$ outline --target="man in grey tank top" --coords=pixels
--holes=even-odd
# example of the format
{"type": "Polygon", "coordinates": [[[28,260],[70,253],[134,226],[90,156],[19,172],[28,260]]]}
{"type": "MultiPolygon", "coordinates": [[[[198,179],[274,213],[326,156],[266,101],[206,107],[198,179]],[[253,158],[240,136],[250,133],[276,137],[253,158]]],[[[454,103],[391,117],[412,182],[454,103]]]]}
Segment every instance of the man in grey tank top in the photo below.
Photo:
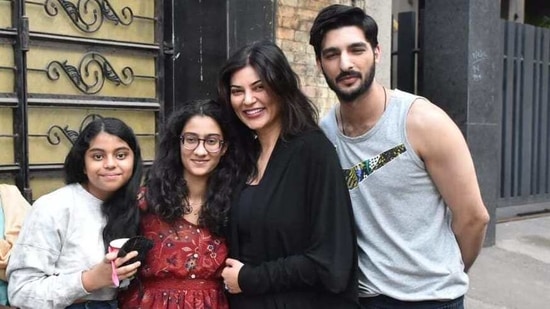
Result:
{"type": "Polygon", "coordinates": [[[463,308],[463,297],[469,287],[467,272],[481,250],[489,217],[482,200],[472,158],[466,142],[459,129],[445,112],[424,98],[397,90],[389,90],[375,80],[375,66],[382,54],[377,39],[377,23],[360,8],[342,5],[332,5],[320,11],[311,29],[310,44],[314,47],[317,63],[330,87],[337,95],[339,102],[321,121],[321,126],[336,148],[344,171],[352,200],[357,229],[359,251],[359,295],[362,308],[413,308],[446,309],[463,308]]]}

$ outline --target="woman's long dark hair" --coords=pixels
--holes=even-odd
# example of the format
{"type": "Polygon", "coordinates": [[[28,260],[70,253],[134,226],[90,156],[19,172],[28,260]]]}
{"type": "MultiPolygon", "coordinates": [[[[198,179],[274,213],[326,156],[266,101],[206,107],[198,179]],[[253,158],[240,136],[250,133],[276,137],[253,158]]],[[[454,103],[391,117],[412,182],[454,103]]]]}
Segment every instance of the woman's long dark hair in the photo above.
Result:
{"type": "Polygon", "coordinates": [[[184,203],[188,202],[188,189],[184,176],[184,169],[180,153],[180,136],[183,129],[190,118],[197,115],[210,117],[220,126],[227,149],[216,168],[211,173],[207,183],[206,202],[202,207],[199,217],[199,225],[208,228],[210,232],[216,235],[222,235],[227,223],[227,216],[230,205],[233,189],[241,175],[237,163],[239,155],[238,150],[232,143],[234,134],[229,122],[229,112],[224,106],[214,100],[196,100],[185,104],[171,115],[161,136],[154,163],[149,171],[146,182],[146,197],[148,205],[148,211],[155,213],[168,223],[173,223],[185,214],[184,203]]]}
{"type": "MultiPolygon", "coordinates": [[[[244,46],[233,54],[226,62],[220,71],[218,83],[218,94],[222,102],[227,106],[231,107],[231,79],[234,73],[249,65],[254,69],[271,96],[275,97],[280,105],[281,117],[281,138],[286,139],[308,131],[318,129],[318,109],[301,90],[299,77],[292,69],[286,57],[280,48],[270,41],[259,41],[244,46]]],[[[252,177],[257,173],[255,165],[260,149],[253,132],[240,121],[231,108],[232,120],[236,129],[239,133],[248,161],[245,167],[250,167],[252,177]]]]}
{"type": "Polygon", "coordinates": [[[119,238],[131,237],[137,235],[139,231],[139,210],[137,206],[137,193],[141,182],[142,172],[142,161],[140,148],[136,137],[132,129],[122,121],[116,118],[98,118],[88,124],[81,132],[65,159],[64,167],[65,175],[65,183],[70,184],[77,183],[84,184],[88,182],[88,178],[85,172],[85,153],[89,149],[90,143],[97,135],[103,132],[116,136],[126,142],[134,154],[133,173],[128,182],[107,199],[103,201],[102,208],[102,213],[107,217],[107,222],[103,232],[103,240],[106,249],[111,240],[119,238]]]}

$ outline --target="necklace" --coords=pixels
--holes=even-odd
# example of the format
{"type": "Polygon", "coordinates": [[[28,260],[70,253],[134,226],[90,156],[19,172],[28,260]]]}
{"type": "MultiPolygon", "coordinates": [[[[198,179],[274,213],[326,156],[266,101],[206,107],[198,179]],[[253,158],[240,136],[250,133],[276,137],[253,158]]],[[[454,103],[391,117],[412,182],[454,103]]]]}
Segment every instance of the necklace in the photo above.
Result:
{"type": "Polygon", "coordinates": [[[184,215],[192,214],[193,215],[198,216],[204,203],[200,202],[201,203],[193,203],[187,202],[183,204],[184,210],[184,215]]]}
{"type": "MultiPolygon", "coordinates": [[[[347,135],[345,131],[344,124],[344,119],[342,114],[342,110],[341,107],[339,108],[340,120],[341,126],[343,135],[347,135]]],[[[383,111],[382,115],[386,110],[387,104],[387,94],[386,89],[383,85],[384,97],[384,104],[383,111]]]]}

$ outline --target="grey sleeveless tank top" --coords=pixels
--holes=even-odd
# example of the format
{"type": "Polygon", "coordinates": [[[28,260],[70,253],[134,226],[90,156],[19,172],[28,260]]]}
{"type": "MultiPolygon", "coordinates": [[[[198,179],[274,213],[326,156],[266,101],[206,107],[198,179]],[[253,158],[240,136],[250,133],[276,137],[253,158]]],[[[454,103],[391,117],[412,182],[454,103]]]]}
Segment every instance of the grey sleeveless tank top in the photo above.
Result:
{"type": "Polygon", "coordinates": [[[460,251],[451,227],[451,213],[428,174],[422,161],[409,144],[406,132],[406,120],[410,107],[419,97],[394,89],[386,110],[375,126],[363,135],[351,138],[345,136],[339,131],[336,121],[337,105],[322,119],[321,126],[336,148],[345,174],[352,201],[357,229],[359,252],[359,297],[367,297],[381,294],[404,301],[441,300],[453,299],[464,295],[468,288],[468,277],[464,270],[460,251]]]}

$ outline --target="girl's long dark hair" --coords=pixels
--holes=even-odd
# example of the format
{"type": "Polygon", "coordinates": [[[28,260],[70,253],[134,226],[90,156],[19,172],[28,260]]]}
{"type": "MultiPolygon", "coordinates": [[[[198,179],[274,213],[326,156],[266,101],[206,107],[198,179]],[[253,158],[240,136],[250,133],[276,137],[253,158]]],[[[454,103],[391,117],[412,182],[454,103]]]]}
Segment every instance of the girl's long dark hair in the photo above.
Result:
{"type": "Polygon", "coordinates": [[[184,169],[180,154],[180,135],[184,127],[191,117],[199,115],[210,117],[220,126],[227,149],[217,166],[210,175],[207,183],[206,198],[206,203],[202,206],[199,218],[199,225],[208,228],[210,232],[216,235],[222,235],[227,223],[227,217],[233,190],[241,176],[237,162],[239,157],[238,148],[232,144],[234,137],[229,121],[229,114],[226,108],[214,100],[196,100],[185,104],[171,115],[161,136],[154,163],[149,170],[146,182],[146,198],[148,205],[148,211],[155,213],[165,221],[169,223],[173,223],[185,214],[184,203],[187,202],[189,191],[184,177],[184,169]]]}
{"type": "Polygon", "coordinates": [[[127,143],[134,155],[133,173],[128,182],[107,199],[103,201],[102,208],[102,212],[108,220],[103,231],[103,240],[106,249],[112,239],[131,237],[139,234],[139,210],[137,206],[137,194],[141,180],[143,167],[140,148],[136,137],[132,129],[122,121],[116,118],[98,118],[91,122],[83,129],[65,159],[64,167],[65,175],[65,183],[70,184],[77,183],[84,184],[88,182],[88,176],[84,173],[85,167],[85,153],[89,149],[90,143],[99,133],[104,132],[118,137],[127,143]]]}
{"type": "MultiPolygon", "coordinates": [[[[249,65],[254,69],[271,96],[275,97],[280,104],[281,118],[281,139],[287,139],[305,132],[318,129],[318,110],[308,97],[301,91],[299,77],[292,69],[285,55],[277,45],[269,41],[259,41],[244,46],[234,53],[226,62],[220,71],[218,83],[218,94],[221,100],[226,106],[231,107],[231,79],[234,73],[249,65]]],[[[255,138],[255,134],[239,120],[234,111],[231,108],[232,119],[234,126],[239,133],[242,145],[246,148],[245,152],[247,161],[245,169],[251,169],[251,177],[257,173],[256,163],[260,150],[259,146],[255,138]]]]}

